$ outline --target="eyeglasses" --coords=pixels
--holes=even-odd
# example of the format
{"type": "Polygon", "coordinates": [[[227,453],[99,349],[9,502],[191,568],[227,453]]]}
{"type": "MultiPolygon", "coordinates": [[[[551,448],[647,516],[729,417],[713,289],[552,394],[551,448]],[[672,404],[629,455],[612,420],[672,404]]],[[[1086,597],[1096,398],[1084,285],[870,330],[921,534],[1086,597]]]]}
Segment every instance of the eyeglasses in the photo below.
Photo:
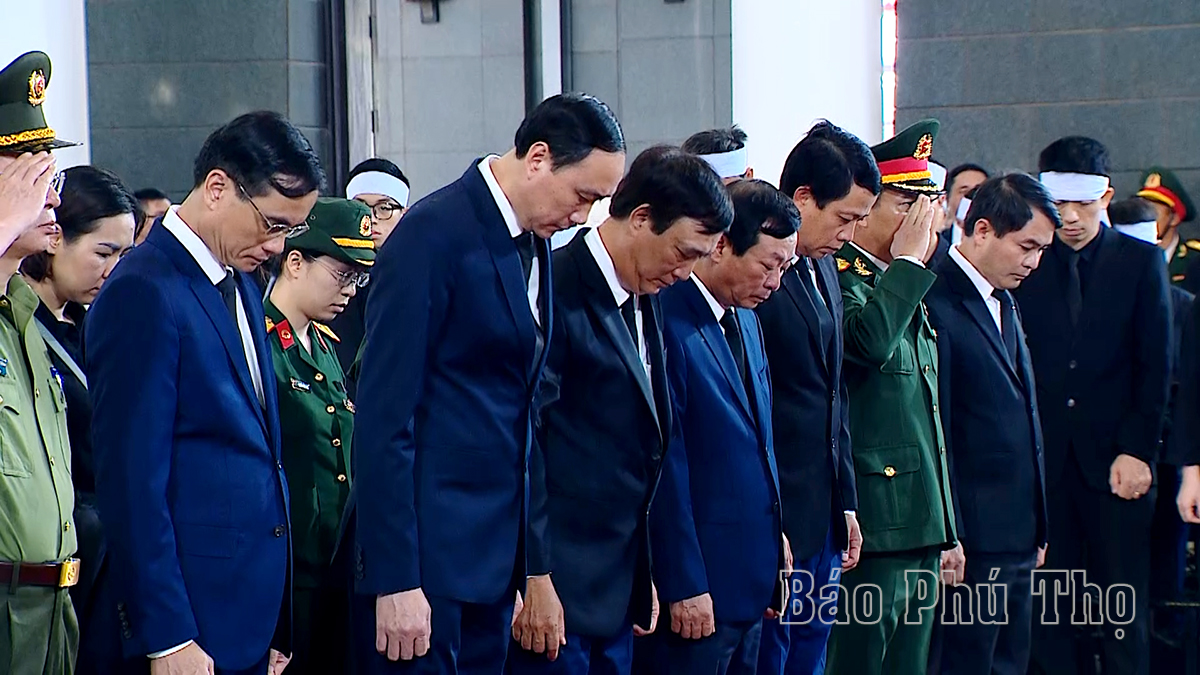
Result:
{"type": "Polygon", "coordinates": [[[290,239],[298,236],[308,231],[309,227],[307,223],[302,223],[298,225],[291,225],[283,223],[274,223],[265,216],[248,193],[240,183],[236,183],[241,194],[250,204],[265,224],[267,235],[276,236],[281,234],[286,238],[290,239]]]}
{"type": "Polygon", "coordinates": [[[360,288],[364,288],[368,285],[370,278],[369,272],[343,271],[337,270],[321,261],[318,257],[315,261],[332,274],[342,288],[353,286],[360,288]]]}
{"type": "Polygon", "coordinates": [[[388,220],[393,217],[396,213],[402,211],[404,208],[394,201],[386,200],[373,205],[367,204],[364,202],[371,210],[373,218],[377,221],[383,221],[388,220]]]}
{"type": "Polygon", "coordinates": [[[52,179],[50,186],[56,195],[61,197],[63,188],[65,184],[66,174],[62,171],[57,171],[52,179]]]}

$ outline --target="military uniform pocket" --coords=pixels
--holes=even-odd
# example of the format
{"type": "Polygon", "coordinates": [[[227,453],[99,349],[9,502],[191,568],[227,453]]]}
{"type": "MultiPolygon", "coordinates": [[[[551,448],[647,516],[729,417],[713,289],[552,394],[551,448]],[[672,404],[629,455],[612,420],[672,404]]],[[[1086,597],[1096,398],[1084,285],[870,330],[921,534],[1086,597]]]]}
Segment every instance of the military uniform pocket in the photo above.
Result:
{"type": "Polygon", "coordinates": [[[929,508],[929,502],[920,473],[920,452],[916,443],[898,446],[861,450],[855,449],[854,456],[857,476],[860,507],[859,517],[864,531],[874,531],[900,529],[912,526],[925,519],[929,508]]]}
{"type": "Polygon", "coordinates": [[[20,418],[21,412],[17,407],[18,393],[14,388],[0,385],[0,474],[11,477],[27,478],[31,476],[31,470],[22,454],[22,449],[18,440],[24,432],[20,418]]]}

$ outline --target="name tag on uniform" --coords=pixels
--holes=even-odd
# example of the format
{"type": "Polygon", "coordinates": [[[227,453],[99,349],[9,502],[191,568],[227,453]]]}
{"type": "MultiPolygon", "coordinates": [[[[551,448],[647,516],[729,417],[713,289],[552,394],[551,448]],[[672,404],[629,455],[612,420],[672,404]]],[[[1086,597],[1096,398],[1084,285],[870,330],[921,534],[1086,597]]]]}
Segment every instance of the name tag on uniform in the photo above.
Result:
{"type": "Polygon", "coordinates": [[[8,376],[8,360],[4,358],[0,358],[0,376],[8,376]]]}
{"type": "Polygon", "coordinates": [[[344,405],[347,410],[353,414],[356,413],[356,408],[353,402],[349,399],[344,399],[344,405]]]}
{"type": "Polygon", "coordinates": [[[307,383],[298,380],[294,378],[290,378],[291,385],[294,390],[307,393],[311,391],[311,385],[307,383]]]}

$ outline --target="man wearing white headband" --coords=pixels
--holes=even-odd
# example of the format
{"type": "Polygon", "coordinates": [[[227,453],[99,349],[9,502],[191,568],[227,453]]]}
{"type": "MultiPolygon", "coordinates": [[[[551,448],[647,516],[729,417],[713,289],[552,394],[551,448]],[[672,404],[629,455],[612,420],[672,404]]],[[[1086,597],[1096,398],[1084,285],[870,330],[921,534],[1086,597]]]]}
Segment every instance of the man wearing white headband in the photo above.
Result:
{"type": "MultiPolygon", "coordinates": [[[[370,235],[378,252],[407,209],[410,193],[410,181],[392,161],[381,158],[371,158],[360,163],[351,170],[346,189],[346,197],[360,202],[371,208],[370,235]]],[[[346,375],[345,384],[351,401],[355,398],[358,376],[357,359],[365,331],[365,309],[371,286],[360,288],[343,311],[329,325],[339,338],[334,344],[339,361],[346,375]]]]}
{"type": "Polygon", "coordinates": [[[346,197],[362,202],[372,209],[372,229],[371,236],[377,248],[381,247],[407,209],[410,193],[410,182],[401,170],[391,161],[380,158],[373,158],[361,162],[351,171],[346,190],[346,197]]]}
{"type": "MultiPolygon", "coordinates": [[[[1110,158],[1104,145],[1086,137],[1067,137],[1050,144],[1039,156],[1040,179],[1055,201],[1064,222],[1042,263],[1016,291],[1035,373],[1045,444],[1045,474],[1049,537],[1046,570],[1085,570],[1088,581],[1104,589],[1127,588],[1127,612],[1120,617],[1106,610],[1101,654],[1104,673],[1146,673],[1149,666],[1148,596],[1150,573],[1150,530],[1155,506],[1154,467],[1159,454],[1170,371],[1171,322],[1166,265],[1157,247],[1102,226],[1101,217],[1114,192],[1109,185],[1110,158]]],[[[1072,613],[1071,600],[1034,580],[1034,592],[1042,596],[1033,631],[1033,661],[1046,673],[1076,673],[1081,632],[1064,617],[1072,613]]]]}
{"type": "Polygon", "coordinates": [[[684,142],[681,147],[686,152],[697,155],[711,166],[727,185],[737,180],[754,178],[754,172],[748,161],[747,143],[747,134],[739,127],[735,125],[729,128],[715,129],[695,133],[684,142]]]}

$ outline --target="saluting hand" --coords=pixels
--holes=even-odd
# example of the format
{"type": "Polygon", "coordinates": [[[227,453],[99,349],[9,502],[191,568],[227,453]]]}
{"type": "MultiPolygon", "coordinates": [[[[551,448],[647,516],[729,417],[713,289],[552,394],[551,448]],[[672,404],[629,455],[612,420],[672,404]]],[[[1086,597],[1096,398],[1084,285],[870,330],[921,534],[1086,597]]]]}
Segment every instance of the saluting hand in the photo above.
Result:
{"type": "Polygon", "coordinates": [[[715,622],[711,594],[705,593],[695,597],[671,603],[670,610],[672,624],[671,630],[686,639],[698,639],[712,635],[715,630],[715,622]]]}
{"type": "Polygon", "coordinates": [[[927,196],[921,195],[911,204],[907,213],[893,238],[890,250],[893,260],[902,256],[909,256],[923,261],[931,243],[934,208],[927,196]]]}
{"type": "Polygon", "coordinates": [[[1177,497],[1177,506],[1181,517],[1186,523],[1200,524],[1200,466],[1192,465],[1183,468],[1181,485],[1177,497]]]}
{"type": "Polygon", "coordinates": [[[1146,494],[1152,485],[1152,473],[1148,464],[1140,459],[1126,454],[1119,454],[1110,467],[1110,486],[1112,493],[1126,500],[1137,500],[1146,494]]]}
{"type": "Polygon", "coordinates": [[[524,603],[512,627],[513,638],[520,643],[525,650],[530,650],[540,654],[544,653],[552,661],[556,660],[560,647],[566,644],[565,625],[563,608],[555,590],[549,574],[531,577],[527,579],[524,603]]]}
{"type": "Polygon", "coordinates": [[[376,601],[376,648],[379,653],[386,656],[390,661],[408,660],[425,655],[429,650],[431,635],[431,608],[421,588],[378,597],[376,601]]]}
{"type": "Polygon", "coordinates": [[[39,215],[46,205],[51,182],[55,174],[55,160],[48,151],[35,154],[25,153],[8,165],[0,175],[0,227],[6,235],[11,232],[14,238],[36,223],[39,215]]]}

